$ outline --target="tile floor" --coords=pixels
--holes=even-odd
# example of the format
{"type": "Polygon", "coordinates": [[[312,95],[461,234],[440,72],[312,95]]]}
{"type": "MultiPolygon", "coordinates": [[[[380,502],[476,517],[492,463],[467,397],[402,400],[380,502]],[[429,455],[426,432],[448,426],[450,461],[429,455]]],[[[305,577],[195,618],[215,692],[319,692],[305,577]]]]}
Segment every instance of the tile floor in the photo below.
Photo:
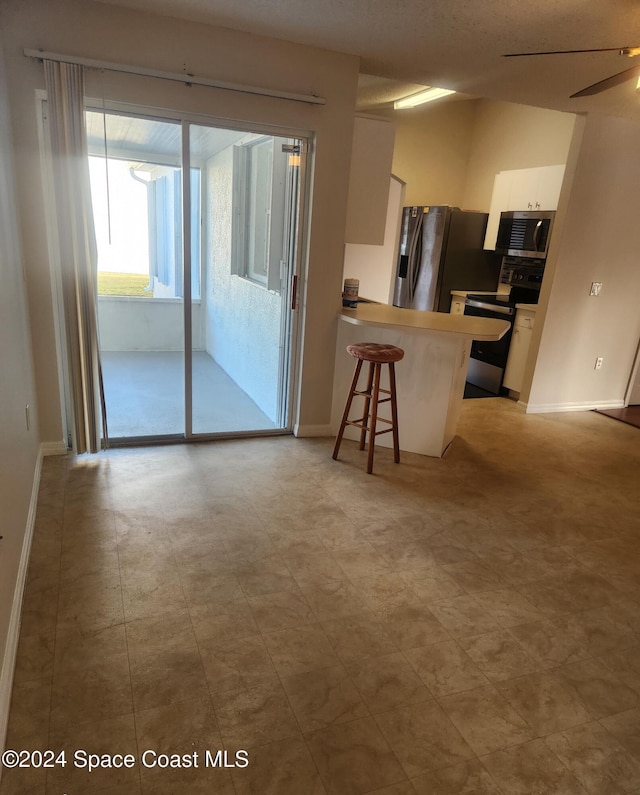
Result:
{"type": "Polygon", "coordinates": [[[398,467],[381,448],[373,476],[365,475],[363,454],[347,441],[337,463],[330,459],[332,440],[259,439],[110,452],[91,457],[47,459],[44,464],[10,718],[8,747],[141,754],[146,750],[204,756],[204,750],[249,751],[248,768],[111,769],[10,770],[5,773],[0,792],[56,794],[218,793],[225,795],[475,794],[480,795],[640,793],[640,438],[636,429],[593,413],[527,416],[511,401],[465,401],[458,437],[442,461],[406,454],[398,467]]]}

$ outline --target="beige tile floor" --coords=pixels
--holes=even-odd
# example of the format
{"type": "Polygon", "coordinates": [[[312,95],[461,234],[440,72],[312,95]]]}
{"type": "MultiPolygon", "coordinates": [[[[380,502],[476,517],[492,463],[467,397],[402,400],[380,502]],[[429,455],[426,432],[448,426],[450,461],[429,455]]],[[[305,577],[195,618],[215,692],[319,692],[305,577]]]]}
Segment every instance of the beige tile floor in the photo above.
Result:
{"type": "Polygon", "coordinates": [[[259,439],[110,452],[91,457],[46,459],[43,471],[9,726],[8,747],[115,753],[204,753],[205,749],[248,750],[248,768],[82,770],[74,767],[6,772],[1,793],[85,794],[196,793],[291,795],[374,793],[381,795],[480,795],[640,793],[640,437],[637,429],[593,413],[528,416],[507,400],[465,401],[458,437],[442,461],[407,454],[394,466],[387,449],[378,451],[374,476],[364,474],[364,454],[345,442],[339,462],[330,460],[332,440],[259,439]]]}

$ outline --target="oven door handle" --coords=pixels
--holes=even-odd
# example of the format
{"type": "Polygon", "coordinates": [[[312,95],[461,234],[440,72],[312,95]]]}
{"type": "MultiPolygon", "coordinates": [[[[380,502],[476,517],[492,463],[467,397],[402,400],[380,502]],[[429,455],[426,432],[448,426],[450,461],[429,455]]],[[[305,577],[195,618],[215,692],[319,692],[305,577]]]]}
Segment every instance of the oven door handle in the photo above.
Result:
{"type": "Polygon", "coordinates": [[[503,307],[492,304],[488,304],[477,301],[469,300],[467,299],[464,305],[493,312],[500,314],[509,315],[513,315],[513,309],[510,307],[503,307]]]}

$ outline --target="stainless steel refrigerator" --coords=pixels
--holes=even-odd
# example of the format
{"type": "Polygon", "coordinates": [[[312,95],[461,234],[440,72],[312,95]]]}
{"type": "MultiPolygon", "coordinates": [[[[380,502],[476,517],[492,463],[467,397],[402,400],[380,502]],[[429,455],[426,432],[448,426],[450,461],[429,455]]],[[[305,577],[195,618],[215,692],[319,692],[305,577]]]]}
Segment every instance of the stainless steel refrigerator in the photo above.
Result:
{"type": "Polygon", "coordinates": [[[483,249],[484,239],[488,217],[486,213],[467,211],[447,206],[403,207],[393,306],[431,311],[450,312],[451,290],[480,291],[497,291],[502,256],[483,249]]]}

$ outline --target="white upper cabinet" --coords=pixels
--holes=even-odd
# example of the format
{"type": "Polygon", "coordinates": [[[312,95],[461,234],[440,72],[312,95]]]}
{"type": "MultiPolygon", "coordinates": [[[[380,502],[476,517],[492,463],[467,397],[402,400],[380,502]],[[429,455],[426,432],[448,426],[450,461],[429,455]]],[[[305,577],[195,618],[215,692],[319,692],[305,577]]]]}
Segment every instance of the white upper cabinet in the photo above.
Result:
{"type": "Polygon", "coordinates": [[[495,250],[500,213],[504,211],[555,210],[557,207],[565,169],[565,165],[555,165],[536,168],[512,170],[500,172],[495,177],[484,248],[490,250],[495,250]]]}
{"type": "Polygon", "coordinates": [[[537,206],[533,209],[548,210],[556,210],[564,177],[565,166],[563,165],[545,167],[538,169],[540,176],[537,188],[536,200],[537,206]]]}
{"type": "Polygon", "coordinates": [[[541,169],[522,169],[501,173],[506,173],[510,175],[510,191],[507,206],[502,208],[508,210],[534,210],[536,201],[540,174],[538,173],[541,169]]]}
{"type": "Polygon", "coordinates": [[[348,200],[345,242],[363,244],[382,245],[384,240],[395,135],[395,128],[391,121],[375,118],[355,117],[348,200]]]}

